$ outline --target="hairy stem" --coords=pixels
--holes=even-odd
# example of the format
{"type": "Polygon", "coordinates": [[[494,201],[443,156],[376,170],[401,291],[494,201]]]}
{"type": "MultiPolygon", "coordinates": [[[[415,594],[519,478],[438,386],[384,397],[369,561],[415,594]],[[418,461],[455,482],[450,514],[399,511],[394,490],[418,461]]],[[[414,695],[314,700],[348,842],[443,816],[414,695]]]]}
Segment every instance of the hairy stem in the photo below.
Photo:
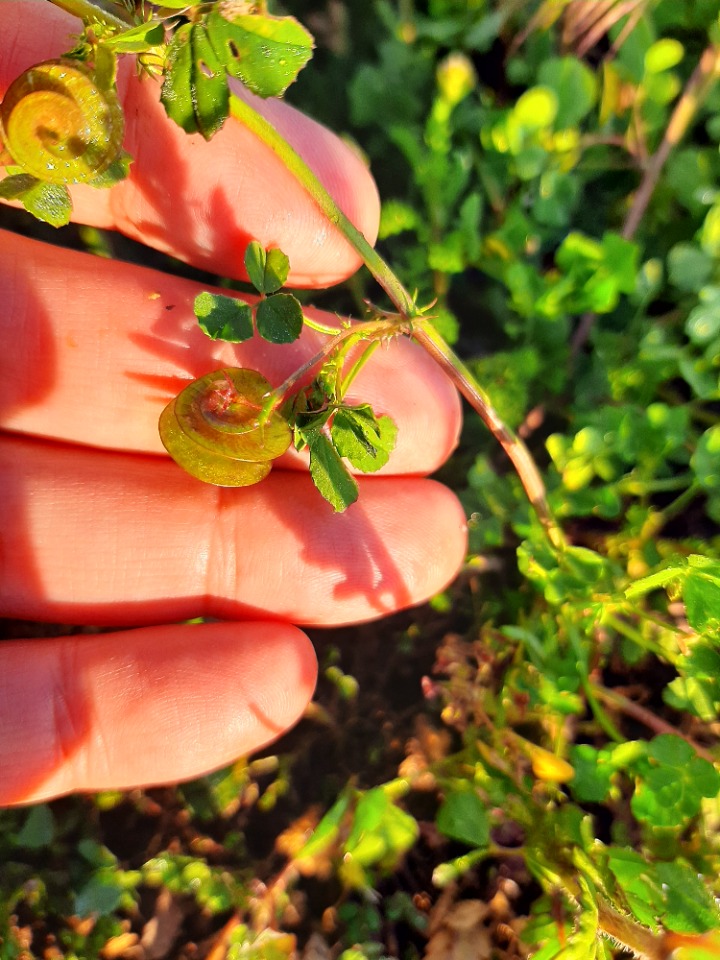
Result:
{"type": "Polygon", "coordinates": [[[341,232],[362,258],[367,267],[401,313],[406,317],[411,317],[415,311],[414,301],[381,257],[341,210],[310,168],[268,121],[243,100],[231,94],[230,103],[230,114],[252,132],[281,159],[283,163],[310,195],[331,223],[341,232]]]}
{"type": "Polygon", "coordinates": [[[350,339],[372,341],[407,333],[407,322],[398,323],[398,319],[379,319],[359,326],[349,327],[338,332],[327,341],[320,350],[299,367],[281,384],[266,396],[261,418],[261,422],[265,420],[283,404],[288,397],[294,393],[305,378],[317,367],[321,364],[342,344],[350,339]]]}
{"type": "MultiPolygon", "coordinates": [[[[524,443],[507,427],[492,406],[488,397],[467,368],[429,322],[419,317],[415,302],[382,258],[344,214],[310,168],[270,124],[244,101],[233,95],[230,104],[230,114],[250,130],[275,153],[311,196],[328,219],[337,228],[360,255],[370,271],[398,309],[400,316],[393,323],[393,333],[402,332],[402,325],[409,321],[412,325],[412,336],[440,365],[462,394],[481,417],[507,454],[517,471],[528,497],[552,543],[559,548],[565,543],[561,529],[553,517],[547,499],[545,488],[537,466],[524,443]]],[[[340,340],[334,337],[330,344],[332,350],[340,340]]],[[[278,393],[286,389],[287,383],[279,389],[278,393]]]]}
{"type": "Polygon", "coordinates": [[[662,170],[671,152],[680,142],[685,135],[698,110],[712,88],[720,73],[720,47],[712,43],[703,53],[674,109],[661,143],[650,159],[644,175],[624,224],[622,234],[627,241],[634,237],[657,185],[662,170]]]}
{"type": "Polygon", "coordinates": [[[638,228],[656,187],[663,168],[672,150],[678,145],[685,135],[699,108],[710,92],[720,73],[720,47],[712,43],[703,53],[680,98],[677,102],[660,145],[648,162],[643,178],[625,222],[622,233],[624,239],[632,239],[638,228]]]}
{"type": "Polygon", "coordinates": [[[536,464],[524,442],[503,422],[493,407],[487,395],[464,364],[427,320],[416,321],[413,326],[413,336],[443,368],[461,393],[481,417],[492,434],[502,447],[513,464],[522,482],[528,498],[554,546],[561,548],[566,544],[561,529],[554,518],[548,503],[545,487],[536,464]]]}
{"type": "Polygon", "coordinates": [[[640,925],[630,917],[617,911],[603,898],[599,897],[597,902],[598,910],[598,925],[603,934],[616,943],[632,951],[635,955],[643,960],[670,960],[675,947],[668,943],[664,934],[659,935],[640,925]]]}

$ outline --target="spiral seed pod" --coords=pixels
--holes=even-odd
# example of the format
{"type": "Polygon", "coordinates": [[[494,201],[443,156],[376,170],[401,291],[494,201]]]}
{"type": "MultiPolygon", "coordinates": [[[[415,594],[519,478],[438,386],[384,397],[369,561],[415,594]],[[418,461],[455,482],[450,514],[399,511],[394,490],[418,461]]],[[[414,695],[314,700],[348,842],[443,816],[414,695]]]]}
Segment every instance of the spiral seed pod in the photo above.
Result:
{"type": "Polygon", "coordinates": [[[96,85],[89,70],[77,61],[55,60],[37,64],[18,77],[10,86],[0,106],[0,130],[4,145],[15,163],[28,173],[42,180],[55,183],[89,182],[105,171],[120,153],[124,129],[124,117],[114,90],[101,88],[96,85]]]}
{"type": "Polygon", "coordinates": [[[247,486],[258,482],[268,475],[274,460],[287,450],[292,440],[288,423],[276,412],[260,423],[260,416],[265,399],[271,388],[267,380],[254,370],[227,368],[209,374],[186,387],[162,412],[159,425],[161,439],[168,452],[179,465],[196,478],[220,486],[247,486]]]}

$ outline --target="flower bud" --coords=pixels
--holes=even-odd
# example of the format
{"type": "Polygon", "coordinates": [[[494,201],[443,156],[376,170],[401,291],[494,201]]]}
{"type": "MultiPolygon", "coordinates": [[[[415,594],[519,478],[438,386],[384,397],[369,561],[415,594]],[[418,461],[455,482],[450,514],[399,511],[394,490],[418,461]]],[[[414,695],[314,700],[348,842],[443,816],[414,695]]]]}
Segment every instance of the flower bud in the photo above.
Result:
{"type": "Polygon", "coordinates": [[[437,83],[441,96],[452,106],[459,104],[475,87],[477,79],[473,65],[466,55],[457,51],[448,55],[438,66],[436,76],[437,83]]]}

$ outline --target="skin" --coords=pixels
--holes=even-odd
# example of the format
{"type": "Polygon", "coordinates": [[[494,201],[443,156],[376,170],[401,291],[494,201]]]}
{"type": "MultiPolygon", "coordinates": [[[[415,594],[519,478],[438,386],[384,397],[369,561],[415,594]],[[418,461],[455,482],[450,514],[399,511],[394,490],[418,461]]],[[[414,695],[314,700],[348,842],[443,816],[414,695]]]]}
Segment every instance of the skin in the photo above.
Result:
{"type": "MultiPolygon", "coordinates": [[[[452,387],[418,347],[404,340],[379,351],[357,380],[353,393],[398,422],[399,444],[382,475],[360,479],[360,501],[336,516],[311,485],[301,457],[290,454],[262,485],[238,490],[212,488],[187,477],[164,453],[156,431],[159,412],[186,382],[224,364],[254,367],[276,384],[316,350],[322,338],[311,331],[291,347],[214,344],[199,331],[191,311],[198,284],[120,262],[103,260],[0,232],[0,370],[0,615],[7,618],[122,627],[114,632],[43,640],[5,639],[0,645],[0,805],[27,803],[71,792],[169,783],[201,775],[275,739],[299,718],[313,693],[317,668],[311,644],[298,625],[326,626],[364,621],[422,602],[452,580],[465,554],[465,520],[454,495],[424,476],[439,467],[457,442],[460,408],[452,387]],[[177,625],[200,615],[220,622],[177,625]]],[[[127,119],[125,147],[135,158],[130,180],[106,192],[74,187],[74,217],[82,222],[123,232],[165,252],[227,276],[241,276],[242,253],[250,237],[288,252],[295,286],[321,286],[340,281],[358,268],[357,257],[275,159],[249,134],[231,123],[209,144],[174,127],[159,108],[157,83],[138,80],[128,62],[120,81],[127,119]]],[[[354,222],[372,240],[376,235],[379,205],[373,181],[360,160],[340,140],[280,101],[261,108],[313,167],[354,222]]],[[[28,65],[63,54],[79,24],[52,5],[34,0],[5,0],[0,25],[0,93],[28,65]]]]}

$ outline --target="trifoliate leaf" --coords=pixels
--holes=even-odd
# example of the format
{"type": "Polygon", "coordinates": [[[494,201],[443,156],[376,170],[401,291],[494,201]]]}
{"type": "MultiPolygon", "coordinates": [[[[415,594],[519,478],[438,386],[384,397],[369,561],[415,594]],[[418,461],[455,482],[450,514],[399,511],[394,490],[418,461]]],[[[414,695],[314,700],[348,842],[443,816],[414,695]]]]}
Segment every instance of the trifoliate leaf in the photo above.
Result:
{"type": "Polygon", "coordinates": [[[207,17],[207,28],[210,39],[220,60],[231,75],[238,78],[253,92],[263,97],[280,96],[294,80],[298,73],[312,56],[313,38],[293,17],[277,17],[246,14],[228,19],[216,8],[207,17]]]}
{"type": "Polygon", "coordinates": [[[397,428],[394,422],[387,416],[376,418],[369,404],[355,407],[342,407],[335,415],[331,430],[332,439],[339,454],[347,458],[354,467],[363,472],[375,472],[387,462],[396,440],[397,428]]]}
{"type": "Polygon", "coordinates": [[[259,302],[257,306],[256,313],[257,330],[264,339],[274,344],[284,344],[294,342],[300,335],[303,324],[302,306],[293,295],[279,293],[259,302]]]}
{"type": "Polygon", "coordinates": [[[203,332],[212,339],[233,342],[242,342],[251,338],[254,332],[251,308],[246,304],[238,300],[223,295],[204,292],[197,296],[194,302],[194,311],[203,332]]]}
{"type": "Polygon", "coordinates": [[[703,798],[714,798],[720,790],[720,776],[712,764],[696,755],[692,747],[682,738],[669,734],[660,734],[649,744],[649,755],[640,776],[638,785],[631,801],[631,808],[636,818],[656,828],[679,828],[689,820],[698,814],[703,798]]]}
{"type": "Polygon", "coordinates": [[[290,265],[288,257],[278,248],[273,248],[266,251],[258,241],[253,240],[249,243],[244,256],[244,263],[249,279],[258,292],[262,294],[273,294],[284,285],[288,277],[290,265]]]}
{"type": "Polygon", "coordinates": [[[26,210],[38,219],[56,227],[64,226],[69,222],[72,209],[72,204],[68,190],[64,185],[43,182],[28,174],[14,174],[0,181],[0,198],[20,201],[26,210]]]}
{"type": "Polygon", "coordinates": [[[331,504],[336,512],[342,512],[358,498],[358,485],[350,475],[332,444],[325,434],[316,430],[304,433],[303,438],[309,447],[310,455],[310,476],[321,495],[331,504]]]}

